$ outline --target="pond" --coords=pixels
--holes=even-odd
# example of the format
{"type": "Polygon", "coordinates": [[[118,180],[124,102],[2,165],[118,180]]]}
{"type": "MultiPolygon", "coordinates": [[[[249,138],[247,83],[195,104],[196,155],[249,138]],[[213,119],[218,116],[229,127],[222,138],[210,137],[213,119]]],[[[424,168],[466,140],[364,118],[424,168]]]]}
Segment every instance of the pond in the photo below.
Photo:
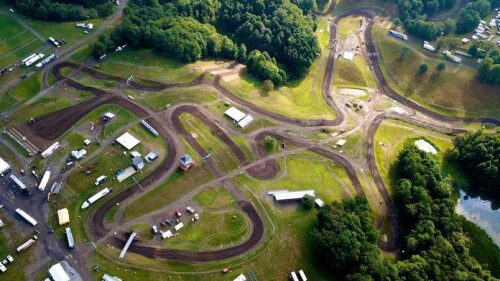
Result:
{"type": "Polygon", "coordinates": [[[496,245],[500,246],[500,210],[497,206],[492,206],[492,201],[484,200],[479,197],[469,197],[464,191],[460,190],[460,198],[458,201],[457,212],[465,217],[472,222],[473,222],[487,232],[492,239],[496,245]],[[497,207],[495,210],[494,207],[497,207]]]}

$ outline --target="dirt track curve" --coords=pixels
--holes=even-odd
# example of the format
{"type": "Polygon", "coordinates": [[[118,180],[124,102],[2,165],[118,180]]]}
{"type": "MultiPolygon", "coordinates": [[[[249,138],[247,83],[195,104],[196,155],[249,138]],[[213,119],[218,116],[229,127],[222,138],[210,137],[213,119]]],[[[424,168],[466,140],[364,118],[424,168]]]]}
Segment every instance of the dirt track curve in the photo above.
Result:
{"type": "MultiPolygon", "coordinates": [[[[37,118],[35,123],[28,128],[33,135],[51,142],[58,138],[91,111],[103,104],[115,104],[129,110],[141,118],[145,118],[160,134],[168,145],[168,155],[153,172],[139,182],[145,189],[154,184],[164,175],[177,167],[180,152],[174,145],[180,134],[202,156],[208,154],[203,148],[182,125],[178,117],[183,114],[190,114],[199,119],[211,129],[219,139],[227,145],[243,166],[252,163],[225,131],[199,106],[184,104],[175,107],[161,118],[152,116],[141,106],[119,94],[84,85],[63,75],[61,71],[64,67],[74,68],[97,79],[116,81],[122,84],[126,83],[126,79],[103,73],[90,68],[72,63],[63,62],[54,66],[52,70],[57,80],[64,80],[68,86],[93,93],[93,97],[79,104],[62,109],[37,118]]],[[[241,99],[221,85],[221,76],[217,74],[213,82],[204,81],[205,72],[191,82],[168,84],[152,81],[131,82],[130,87],[137,90],[154,92],[168,88],[187,87],[202,84],[211,84],[223,95],[231,100],[267,117],[286,123],[307,127],[322,126],[336,126],[342,123],[346,117],[331,98],[331,89],[335,67],[335,48],[330,48],[322,88],[323,97],[338,117],[334,120],[312,119],[299,119],[281,115],[263,109],[248,101],[241,99]]],[[[259,245],[264,233],[264,223],[252,204],[244,198],[238,198],[239,206],[245,212],[252,222],[252,232],[249,239],[237,246],[214,251],[204,251],[170,250],[144,246],[139,243],[131,246],[130,251],[154,258],[162,258],[179,261],[196,262],[216,261],[240,255],[259,245]]],[[[408,117],[394,114],[379,114],[368,127],[367,154],[368,165],[377,187],[387,206],[387,216],[391,225],[390,241],[379,245],[385,250],[391,251],[397,249],[399,232],[398,220],[394,204],[381,178],[376,166],[373,150],[373,137],[380,123],[385,119],[398,119],[427,128],[454,135],[463,131],[438,126],[408,117]]],[[[253,149],[258,160],[267,156],[263,146],[265,136],[272,136],[280,141],[303,147],[338,163],[344,167],[358,194],[365,196],[354,167],[349,160],[340,154],[318,146],[312,146],[309,142],[269,130],[264,130],[254,136],[253,149]]],[[[415,110],[444,123],[467,122],[500,123],[498,119],[486,117],[482,118],[458,118],[446,116],[431,111],[399,94],[389,86],[381,72],[378,59],[372,56],[369,60],[374,67],[373,71],[380,91],[395,100],[415,110]]],[[[86,225],[92,238],[99,239],[109,233],[104,224],[104,216],[110,209],[139,191],[134,185],[120,192],[102,205],[89,217],[86,225]]],[[[375,13],[367,9],[353,9],[335,18],[331,25],[330,45],[334,43],[337,35],[337,24],[341,19],[351,15],[359,15],[367,18],[368,24],[364,35],[368,53],[377,53],[371,34],[375,13]]],[[[281,169],[275,160],[267,160],[250,168],[245,171],[251,176],[258,179],[269,179],[277,175],[281,169]]],[[[122,247],[125,242],[124,237],[112,236],[108,242],[117,247],[122,247]]],[[[223,176],[213,159],[206,160],[217,177],[223,176]]],[[[335,0],[328,9],[329,14],[335,7],[335,0]]]]}

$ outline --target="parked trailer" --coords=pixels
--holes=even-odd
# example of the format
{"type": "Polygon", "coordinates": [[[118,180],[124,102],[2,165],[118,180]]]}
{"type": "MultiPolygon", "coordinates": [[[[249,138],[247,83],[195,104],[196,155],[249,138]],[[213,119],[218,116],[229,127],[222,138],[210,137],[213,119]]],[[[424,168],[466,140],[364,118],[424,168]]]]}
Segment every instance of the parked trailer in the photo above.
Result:
{"type": "Polygon", "coordinates": [[[443,54],[450,60],[456,63],[460,63],[461,62],[461,58],[460,58],[456,56],[452,55],[450,51],[444,51],[443,54]]]}
{"type": "Polygon", "coordinates": [[[46,170],[38,187],[38,188],[40,191],[44,191],[47,185],[50,178],[51,172],[48,170],[46,170]]]}
{"type": "Polygon", "coordinates": [[[46,56],[42,53],[38,54],[30,59],[24,63],[24,66],[27,67],[31,66],[32,64],[41,59],[45,57],[46,56]]]}
{"type": "Polygon", "coordinates": [[[71,229],[70,227],[66,227],[65,230],[68,243],[69,248],[74,248],[75,244],[74,245],[74,240],[71,229]]]}
{"type": "Polygon", "coordinates": [[[300,281],[298,278],[297,274],[293,271],[290,273],[291,280],[294,281],[300,281]]]}
{"type": "Polygon", "coordinates": [[[150,132],[156,136],[160,136],[159,135],[158,131],[157,131],[148,123],[144,120],[142,120],[140,121],[143,126],[147,128],[150,132]]]}
{"type": "Polygon", "coordinates": [[[430,44],[426,41],[424,41],[423,48],[431,52],[435,52],[436,48],[430,44]]]}
{"type": "Polygon", "coordinates": [[[81,209],[85,209],[98,200],[106,195],[111,192],[111,189],[107,188],[105,188],[92,196],[82,204],[81,209]]]}
{"type": "Polygon", "coordinates": [[[408,40],[408,36],[402,33],[398,32],[394,30],[391,30],[390,29],[389,34],[398,39],[401,39],[406,41],[408,40]]]}
{"type": "Polygon", "coordinates": [[[16,248],[18,249],[16,249],[18,253],[23,251],[27,249],[33,245],[36,241],[38,239],[35,235],[34,237],[30,239],[21,245],[16,248]]]}
{"type": "Polygon", "coordinates": [[[55,142],[55,143],[51,145],[51,146],[41,153],[41,156],[44,158],[46,158],[55,152],[60,146],[59,142],[55,142]]]}
{"type": "Polygon", "coordinates": [[[473,56],[465,52],[459,51],[455,51],[456,54],[466,57],[470,58],[473,56]]]}
{"type": "Polygon", "coordinates": [[[49,63],[56,58],[55,54],[52,54],[46,58],[37,64],[36,63],[35,67],[37,70],[41,68],[47,64],[49,63]]]}
{"type": "Polygon", "coordinates": [[[34,53],[27,57],[22,60],[21,63],[22,65],[26,64],[24,63],[29,60],[37,55],[38,54],[34,53]]]}
{"type": "Polygon", "coordinates": [[[18,208],[15,210],[17,214],[18,214],[28,222],[32,225],[35,226],[37,225],[37,221],[36,220],[21,209],[19,208],[18,208]]]}
{"type": "Polygon", "coordinates": [[[17,187],[23,190],[26,190],[26,186],[19,178],[14,175],[10,175],[10,179],[14,182],[17,187]]]}
{"type": "Polygon", "coordinates": [[[49,43],[50,42],[55,46],[58,48],[60,47],[60,45],[53,37],[49,37],[48,41],[49,39],[49,43]]]}
{"type": "Polygon", "coordinates": [[[299,275],[302,281],[306,281],[308,280],[303,270],[299,270],[299,275]]]}

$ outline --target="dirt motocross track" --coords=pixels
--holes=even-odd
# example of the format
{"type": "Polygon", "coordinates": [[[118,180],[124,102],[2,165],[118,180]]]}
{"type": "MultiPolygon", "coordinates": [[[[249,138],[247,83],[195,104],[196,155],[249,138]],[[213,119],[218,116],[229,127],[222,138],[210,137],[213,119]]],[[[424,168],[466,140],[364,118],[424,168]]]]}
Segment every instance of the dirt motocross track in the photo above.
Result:
{"type": "MultiPolygon", "coordinates": [[[[121,95],[84,85],[62,74],[61,69],[65,67],[75,68],[97,79],[116,81],[122,84],[127,82],[122,78],[99,72],[93,69],[75,64],[63,62],[53,67],[53,72],[57,79],[64,80],[69,87],[92,92],[95,96],[84,102],[37,118],[35,123],[29,128],[35,136],[52,141],[58,138],[94,109],[104,104],[116,104],[131,111],[140,118],[145,118],[160,134],[168,145],[168,154],[157,169],[140,181],[142,187],[147,188],[158,181],[161,176],[176,168],[181,151],[174,144],[180,134],[202,156],[208,154],[182,125],[178,118],[182,114],[190,114],[199,119],[211,129],[219,139],[227,145],[243,167],[251,163],[240,148],[230,137],[202,108],[192,105],[180,105],[173,108],[167,115],[167,121],[152,116],[146,109],[121,95]]],[[[148,257],[190,262],[204,262],[225,259],[243,254],[257,246],[262,240],[265,231],[263,222],[253,205],[247,200],[238,200],[240,207],[252,221],[252,232],[249,239],[240,245],[215,251],[186,251],[162,249],[133,244],[129,250],[148,257]]],[[[373,137],[380,123],[386,119],[397,119],[431,129],[451,134],[459,133],[464,131],[438,126],[405,116],[393,114],[379,114],[368,127],[368,138],[366,146],[368,166],[378,189],[387,206],[391,228],[388,242],[379,244],[381,248],[390,252],[398,248],[399,225],[393,202],[377,170],[373,150],[373,137]]],[[[283,123],[306,127],[325,126],[337,126],[346,119],[331,97],[331,89],[335,67],[335,48],[330,48],[322,89],[324,99],[337,114],[337,120],[307,120],[288,117],[265,110],[248,101],[241,99],[221,85],[221,75],[216,75],[211,85],[227,98],[255,112],[283,123]]],[[[363,190],[353,165],[345,156],[313,144],[305,140],[299,139],[270,130],[262,130],[253,138],[253,150],[258,161],[268,156],[263,147],[264,136],[271,136],[280,141],[306,148],[313,152],[335,161],[344,167],[358,194],[364,196],[363,190]]],[[[397,101],[415,110],[442,122],[486,122],[498,125],[500,120],[493,118],[469,118],[463,119],[445,116],[431,111],[405,97],[400,95],[390,87],[382,74],[377,57],[368,59],[374,67],[373,71],[380,91],[397,101]]],[[[87,226],[90,234],[95,240],[105,236],[110,232],[104,225],[104,216],[110,209],[140,190],[132,186],[114,196],[98,208],[90,217],[87,226]]],[[[361,15],[369,21],[364,35],[368,53],[377,52],[372,41],[371,32],[375,15],[373,11],[365,9],[354,9],[332,20],[330,44],[336,40],[336,26],[341,19],[351,15],[361,15]]],[[[131,88],[143,91],[160,91],[167,88],[184,87],[210,83],[204,80],[205,72],[193,81],[186,83],[164,84],[152,81],[132,82],[131,88]]],[[[245,171],[252,177],[263,180],[273,178],[281,171],[275,160],[271,159],[250,167],[245,171]]],[[[107,241],[118,248],[123,246],[126,239],[114,236],[107,241]]],[[[213,160],[208,158],[208,162],[217,177],[223,176],[213,160]]],[[[334,1],[329,11],[335,7],[334,1]]]]}

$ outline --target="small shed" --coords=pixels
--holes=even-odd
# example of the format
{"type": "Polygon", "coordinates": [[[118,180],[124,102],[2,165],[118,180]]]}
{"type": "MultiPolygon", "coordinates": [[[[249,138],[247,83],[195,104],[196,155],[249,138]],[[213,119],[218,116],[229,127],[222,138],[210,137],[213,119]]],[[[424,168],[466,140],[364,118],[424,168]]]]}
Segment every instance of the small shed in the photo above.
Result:
{"type": "Polygon", "coordinates": [[[343,59],[345,59],[351,61],[353,60],[355,54],[353,53],[355,52],[345,51],[343,54],[343,59]]]}
{"type": "Polygon", "coordinates": [[[111,119],[113,119],[117,116],[113,113],[109,112],[105,112],[103,115],[103,117],[102,117],[104,122],[109,122],[113,120],[111,119]]]}
{"type": "Polygon", "coordinates": [[[336,143],[337,146],[341,147],[345,145],[346,141],[345,139],[339,139],[336,143]]]}
{"type": "Polygon", "coordinates": [[[315,198],[315,203],[318,208],[320,208],[324,206],[325,204],[323,200],[319,198],[317,198],[316,200],[315,198]]]}
{"type": "Polygon", "coordinates": [[[70,222],[69,216],[69,212],[67,208],[64,208],[57,211],[58,218],[59,224],[59,225],[63,225],[70,222]]]}
{"type": "Polygon", "coordinates": [[[185,171],[189,169],[194,163],[194,162],[191,156],[187,154],[183,154],[180,158],[180,165],[181,169],[185,170],[185,171]]]}
{"type": "Polygon", "coordinates": [[[137,151],[131,151],[130,154],[132,157],[141,157],[142,155],[137,151]]]}
{"type": "Polygon", "coordinates": [[[132,158],[133,166],[134,166],[136,170],[142,170],[144,167],[144,163],[143,159],[139,156],[135,156],[137,157],[132,158]]]}

